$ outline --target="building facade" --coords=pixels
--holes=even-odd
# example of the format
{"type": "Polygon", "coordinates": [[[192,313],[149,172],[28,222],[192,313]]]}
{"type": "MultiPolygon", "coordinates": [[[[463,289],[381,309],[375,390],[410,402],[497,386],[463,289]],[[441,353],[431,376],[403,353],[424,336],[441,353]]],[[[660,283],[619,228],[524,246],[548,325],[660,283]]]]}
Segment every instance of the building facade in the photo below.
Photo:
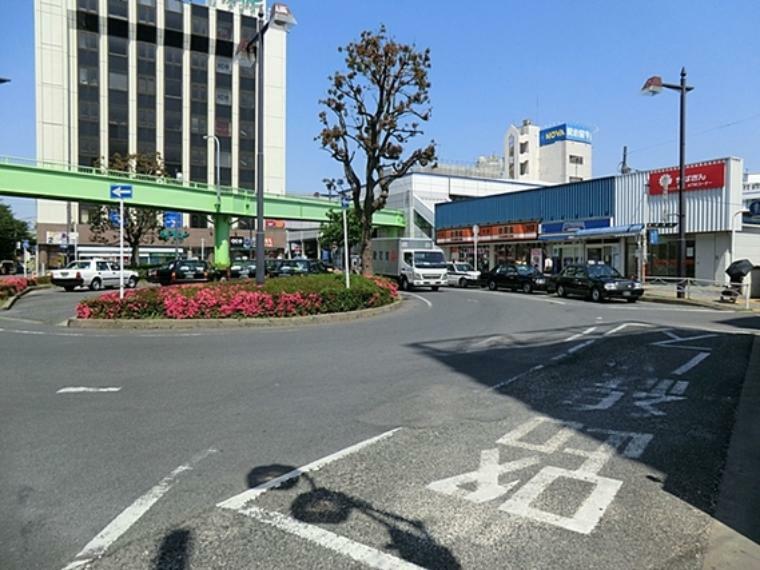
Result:
{"type": "MultiPolygon", "coordinates": [[[[532,264],[550,272],[556,272],[569,263],[596,261],[611,265],[626,275],[676,276],[677,252],[677,234],[678,168],[666,168],[527,190],[519,192],[440,204],[435,209],[436,240],[452,259],[475,261],[475,236],[472,226],[479,225],[477,259],[480,268],[510,261],[532,264]]],[[[743,176],[741,159],[729,158],[687,165],[685,194],[686,212],[686,276],[709,281],[725,282],[724,272],[732,260],[746,258],[760,265],[760,233],[742,223],[743,176]]]]}
{"type": "MultiPolygon", "coordinates": [[[[254,64],[236,56],[239,46],[255,34],[260,2],[210,0],[206,5],[178,0],[35,0],[35,35],[37,160],[86,167],[105,163],[116,154],[160,154],[168,177],[204,183],[216,184],[216,149],[213,141],[204,139],[204,135],[216,135],[220,141],[219,182],[226,186],[253,188],[255,179],[257,78],[254,64]]],[[[265,36],[264,118],[265,192],[285,193],[286,31],[272,27],[265,36]]],[[[89,242],[88,226],[92,205],[38,200],[37,229],[44,262],[51,263],[60,250],[60,235],[96,251],[97,245],[89,242]]],[[[206,215],[184,214],[181,222],[190,236],[181,247],[198,255],[213,239],[206,215]]],[[[241,220],[241,231],[251,226],[249,220],[241,220]]],[[[143,249],[144,256],[151,256],[151,245],[143,249]]],[[[156,251],[167,246],[157,241],[156,251]]]]}
{"type": "Polygon", "coordinates": [[[539,180],[546,183],[557,183],[574,182],[590,179],[592,175],[592,136],[589,128],[567,123],[543,129],[526,119],[520,126],[510,125],[504,138],[504,148],[505,178],[517,180],[539,180]]]}

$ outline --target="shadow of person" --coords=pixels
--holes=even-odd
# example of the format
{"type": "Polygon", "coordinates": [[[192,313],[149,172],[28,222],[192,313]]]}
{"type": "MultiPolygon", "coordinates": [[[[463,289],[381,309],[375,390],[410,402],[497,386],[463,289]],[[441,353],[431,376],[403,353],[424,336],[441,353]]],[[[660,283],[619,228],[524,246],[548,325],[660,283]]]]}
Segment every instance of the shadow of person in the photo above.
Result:
{"type": "Polygon", "coordinates": [[[190,550],[192,539],[190,530],[185,529],[175,529],[164,536],[162,540],[157,553],[152,562],[152,570],[186,570],[188,567],[190,550]]]}
{"type": "Polygon", "coordinates": [[[368,517],[384,527],[388,533],[389,541],[384,548],[397,553],[404,560],[425,568],[456,570],[462,567],[448,548],[437,543],[427,530],[423,522],[419,520],[410,519],[376,508],[370,503],[338,491],[333,491],[316,485],[312,477],[304,473],[301,477],[308,482],[312,489],[297,496],[291,504],[290,510],[293,517],[300,521],[311,524],[340,524],[346,522],[354,511],[368,517]]]}

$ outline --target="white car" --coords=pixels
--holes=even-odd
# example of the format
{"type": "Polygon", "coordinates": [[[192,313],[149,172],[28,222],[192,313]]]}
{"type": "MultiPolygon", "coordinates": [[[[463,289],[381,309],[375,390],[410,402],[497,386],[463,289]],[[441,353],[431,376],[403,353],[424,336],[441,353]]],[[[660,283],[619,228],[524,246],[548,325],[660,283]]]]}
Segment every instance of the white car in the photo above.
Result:
{"type": "MultiPolygon", "coordinates": [[[[120,287],[120,274],[119,265],[100,259],[72,261],[64,269],[51,271],[51,284],[62,287],[67,291],[72,291],[77,287],[88,287],[94,291],[109,287],[120,287]]],[[[138,273],[130,270],[124,270],[124,281],[125,287],[136,288],[139,278],[138,273]]]]}
{"type": "Polygon", "coordinates": [[[457,262],[449,262],[447,265],[447,282],[449,286],[456,286],[464,288],[470,285],[474,285],[478,284],[481,275],[479,271],[475,271],[469,263],[457,262]]]}

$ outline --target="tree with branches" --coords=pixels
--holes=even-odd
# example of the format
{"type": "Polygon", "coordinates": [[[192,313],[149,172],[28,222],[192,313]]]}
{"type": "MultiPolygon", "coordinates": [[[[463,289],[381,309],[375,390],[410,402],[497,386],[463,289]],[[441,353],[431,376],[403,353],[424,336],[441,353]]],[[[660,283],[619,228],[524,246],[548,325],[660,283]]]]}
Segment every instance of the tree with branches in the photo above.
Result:
{"type": "Polygon", "coordinates": [[[372,217],[375,212],[385,207],[391,183],[405,175],[416,165],[424,166],[436,160],[435,143],[406,152],[408,143],[423,132],[420,126],[431,117],[429,71],[431,64],[429,49],[418,51],[415,46],[399,43],[389,36],[383,25],[377,32],[364,31],[358,40],[338,49],[345,54],[345,71],[338,71],[329,77],[330,84],[326,98],[319,102],[326,108],[318,115],[323,128],[317,139],[321,145],[341,166],[353,200],[353,208],[361,224],[360,248],[363,272],[367,275],[372,274],[372,217]]]}
{"type": "MultiPolygon", "coordinates": [[[[162,226],[161,219],[158,211],[146,208],[124,207],[124,239],[131,249],[130,264],[133,268],[139,264],[139,250],[141,245],[154,243],[162,226]]],[[[165,176],[163,161],[159,153],[152,154],[138,153],[123,156],[117,153],[112,156],[108,162],[108,170],[119,171],[131,174],[161,177],[165,176]]],[[[118,242],[118,233],[115,229],[112,220],[111,207],[103,206],[97,208],[92,212],[90,220],[90,228],[93,240],[98,243],[109,244],[114,244],[118,242]]],[[[99,161],[97,168],[104,162],[99,161]]]]}

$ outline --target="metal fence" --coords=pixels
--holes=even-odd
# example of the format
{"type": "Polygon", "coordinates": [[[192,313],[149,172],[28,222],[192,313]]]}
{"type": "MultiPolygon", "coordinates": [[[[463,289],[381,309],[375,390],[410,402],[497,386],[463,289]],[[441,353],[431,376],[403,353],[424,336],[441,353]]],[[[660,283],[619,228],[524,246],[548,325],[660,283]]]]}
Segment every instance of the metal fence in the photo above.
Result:
{"type": "Polygon", "coordinates": [[[668,277],[647,276],[645,282],[647,292],[657,296],[668,297],[676,297],[681,286],[686,299],[707,302],[742,303],[746,309],[750,309],[750,284],[746,283],[729,285],[724,282],[690,278],[668,277]]]}

